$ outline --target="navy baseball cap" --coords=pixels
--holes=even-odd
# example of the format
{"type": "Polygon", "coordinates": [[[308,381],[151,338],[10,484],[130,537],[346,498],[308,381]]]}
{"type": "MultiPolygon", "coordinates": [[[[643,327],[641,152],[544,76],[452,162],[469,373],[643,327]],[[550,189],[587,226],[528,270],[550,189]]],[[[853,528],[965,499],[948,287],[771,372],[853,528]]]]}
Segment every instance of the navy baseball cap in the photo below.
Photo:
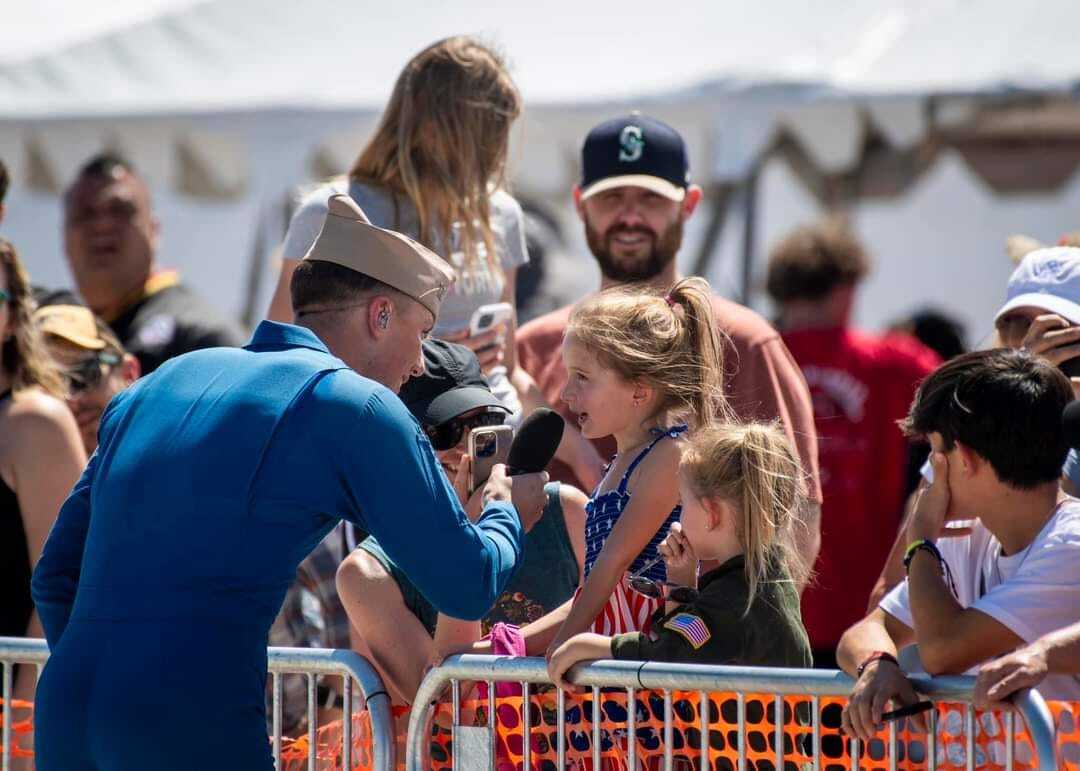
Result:
{"type": "Polygon", "coordinates": [[[582,150],[583,168],[581,195],[583,200],[599,192],[622,186],[635,186],[645,188],[674,201],[683,201],[689,181],[689,170],[685,144],[680,134],[672,127],[656,119],[635,112],[628,116],[605,121],[592,129],[586,137],[582,150]]]}
{"type": "Polygon", "coordinates": [[[481,407],[510,412],[491,391],[474,353],[465,346],[440,340],[427,340],[421,345],[425,364],[425,372],[408,380],[398,396],[423,426],[437,426],[471,410],[481,407]]]}

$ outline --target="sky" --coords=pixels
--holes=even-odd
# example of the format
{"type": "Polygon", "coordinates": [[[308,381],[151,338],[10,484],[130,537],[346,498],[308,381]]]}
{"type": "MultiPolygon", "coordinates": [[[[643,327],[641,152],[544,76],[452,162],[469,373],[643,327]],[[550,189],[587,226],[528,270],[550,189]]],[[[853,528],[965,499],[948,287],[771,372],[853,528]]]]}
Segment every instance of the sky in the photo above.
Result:
{"type": "Polygon", "coordinates": [[[198,0],[102,0],[93,4],[82,0],[7,0],[0,12],[3,22],[0,26],[0,61],[8,61],[47,51],[90,37],[119,25],[136,23],[168,10],[179,9],[193,4],[198,0]]]}

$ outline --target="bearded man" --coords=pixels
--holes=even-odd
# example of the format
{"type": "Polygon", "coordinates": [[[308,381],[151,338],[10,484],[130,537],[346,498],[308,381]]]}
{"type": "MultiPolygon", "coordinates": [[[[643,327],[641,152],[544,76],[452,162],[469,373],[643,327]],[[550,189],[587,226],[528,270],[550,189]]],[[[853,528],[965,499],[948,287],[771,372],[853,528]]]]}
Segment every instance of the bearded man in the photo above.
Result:
{"type": "MultiPolygon", "coordinates": [[[[691,184],[685,142],[676,130],[661,121],[636,113],[600,123],[589,132],[582,147],[583,179],[573,190],[575,206],[583,222],[589,247],[602,272],[600,290],[637,283],[665,290],[681,279],[675,259],[682,242],[684,224],[701,202],[702,188],[691,184]]],[[[716,295],[713,302],[715,315],[730,344],[725,352],[725,394],[739,421],[780,420],[801,460],[807,483],[807,504],[803,513],[806,527],[801,537],[800,552],[807,566],[816,560],[820,539],[820,488],[816,434],[810,393],[801,372],[776,330],[754,311],[716,295]]],[[[538,318],[519,328],[516,337],[519,361],[536,382],[550,404],[558,405],[568,422],[568,431],[577,421],[558,397],[568,377],[559,352],[571,309],[567,306],[538,318]]],[[[554,460],[550,478],[583,487],[570,468],[554,460]]],[[[611,458],[616,448],[610,437],[595,443],[602,457],[611,458]]]]}

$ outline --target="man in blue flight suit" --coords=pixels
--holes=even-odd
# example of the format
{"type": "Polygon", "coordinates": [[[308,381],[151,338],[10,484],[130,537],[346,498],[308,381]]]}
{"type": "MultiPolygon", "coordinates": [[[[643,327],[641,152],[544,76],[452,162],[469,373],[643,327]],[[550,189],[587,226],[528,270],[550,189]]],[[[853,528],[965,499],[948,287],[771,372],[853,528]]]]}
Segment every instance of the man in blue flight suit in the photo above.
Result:
{"type": "Polygon", "coordinates": [[[101,421],[98,449],[60,512],[33,576],[33,594],[52,652],[37,689],[35,750],[40,771],[131,771],[149,769],[270,769],[274,766],[264,725],[267,633],[300,561],[341,518],[374,536],[440,610],[463,619],[482,617],[502,591],[519,558],[523,533],[537,521],[544,504],[544,474],[507,477],[499,466],[483,490],[483,515],[471,525],[416,421],[394,394],[409,377],[422,371],[421,341],[432,327],[453,273],[443,260],[409,238],[372,226],[347,196],[334,196],[322,232],[291,281],[296,325],[262,322],[245,349],[206,349],[171,360],[112,401],[101,421]]]}

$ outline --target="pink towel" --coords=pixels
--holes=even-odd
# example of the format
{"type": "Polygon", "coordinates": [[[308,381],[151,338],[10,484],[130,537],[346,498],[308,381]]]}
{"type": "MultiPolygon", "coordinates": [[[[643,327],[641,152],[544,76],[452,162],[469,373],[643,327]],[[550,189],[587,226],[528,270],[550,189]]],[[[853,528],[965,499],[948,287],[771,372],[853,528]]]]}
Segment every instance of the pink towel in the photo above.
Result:
{"type": "MultiPolygon", "coordinates": [[[[493,625],[487,638],[492,642],[492,655],[526,656],[526,648],[524,639],[518,627],[513,625],[500,622],[493,625]]],[[[522,689],[519,684],[508,682],[498,682],[495,686],[496,697],[517,696],[522,695],[522,689]]],[[[486,700],[488,692],[486,683],[480,682],[478,686],[478,697],[486,700]]]]}

